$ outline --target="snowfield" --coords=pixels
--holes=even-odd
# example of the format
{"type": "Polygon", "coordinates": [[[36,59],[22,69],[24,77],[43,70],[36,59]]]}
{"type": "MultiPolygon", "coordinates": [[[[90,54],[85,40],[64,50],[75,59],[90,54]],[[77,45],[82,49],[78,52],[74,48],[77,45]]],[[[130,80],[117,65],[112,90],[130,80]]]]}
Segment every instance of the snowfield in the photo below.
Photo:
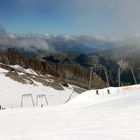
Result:
{"type": "MultiPolygon", "coordinates": [[[[49,87],[45,86],[38,82],[34,81],[34,82],[36,85],[36,86],[28,84],[23,84],[13,80],[8,77],[5,76],[5,74],[7,71],[7,70],[0,68],[0,105],[5,108],[7,108],[20,107],[21,105],[22,95],[27,94],[32,94],[34,102],[35,105],[37,96],[42,94],[46,95],[47,101],[49,105],[56,105],[63,104],[69,100],[67,99],[71,99],[78,95],[75,91],[74,93],[72,86],[68,87],[70,88],[62,87],[65,89],[63,90],[57,90],[51,87],[49,87]]],[[[31,107],[33,106],[32,101],[30,97],[24,97],[23,102],[23,106],[26,107],[31,107]]],[[[38,106],[42,105],[40,104],[46,105],[45,99],[43,98],[39,98],[38,101],[38,106]]],[[[20,67],[15,67],[20,69],[17,69],[27,73],[32,74],[36,73],[32,70],[31,69],[29,73],[28,70],[25,70],[20,67]]],[[[23,72],[22,74],[24,74],[23,72]]]]}
{"type": "Polygon", "coordinates": [[[45,108],[26,108],[8,109],[0,111],[0,139],[5,140],[66,140],[89,140],[93,139],[98,140],[138,140],[140,137],[140,87],[138,84],[137,88],[135,85],[130,91],[124,88],[124,90],[120,89],[110,88],[110,92],[113,92],[109,95],[95,95],[94,91],[89,91],[82,94],[75,98],[71,101],[64,105],[55,106],[55,107],[49,106],[45,108]],[[84,97],[86,101],[83,101],[84,97]]]}
{"type": "MultiPolygon", "coordinates": [[[[94,90],[87,91],[79,95],[73,99],[64,104],[59,105],[55,106],[47,106],[42,108],[38,107],[14,108],[9,108],[0,111],[0,140],[139,140],[140,138],[140,85],[133,86],[116,88],[109,87],[110,94],[107,94],[107,89],[99,90],[99,95],[96,95],[96,91],[94,90]]],[[[1,80],[0,81],[0,103],[8,107],[12,106],[19,107],[18,104],[20,104],[19,98],[20,98],[22,93],[27,92],[37,94],[44,90],[46,93],[48,101],[53,104],[53,103],[57,104],[67,99],[72,92],[70,89],[63,90],[61,94],[56,92],[56,90],[46,87],[46,89],[42,86],[34,87],[31,91],[31,87],[28,88],[29,85],[23,85],[14,81],[9,80],[9,78],[4,76],[3,73],[0,73],[1,80]],[[55,99],[52,98],[55,97],[55,99]]]]}

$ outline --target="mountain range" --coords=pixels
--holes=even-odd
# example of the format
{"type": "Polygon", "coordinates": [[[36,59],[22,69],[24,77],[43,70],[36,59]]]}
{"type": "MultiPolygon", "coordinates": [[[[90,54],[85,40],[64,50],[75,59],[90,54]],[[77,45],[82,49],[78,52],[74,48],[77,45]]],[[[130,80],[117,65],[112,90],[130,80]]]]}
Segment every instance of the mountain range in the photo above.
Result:
{"type": "Polygon", "coordinates": [[[93,53],[105,50],[112,48],[120,47],[119,41],[108,38],[103,38],[91,35],[86,35],[76,36],[65,34],[54,35],[44,34],[19,34],[7,33],[4,29],[0,29],[0,49],[3,50],[7,49],[8,48],[14,48],[27,52],[36,52],[40,50],[45,51],[52,52],[57,51],[70,52],[85,53],[83,54],[93,53]]]}
{"type": "MultiPolygon", "coordinates": [[[[5,64],[20,65],[24,67],[30,67],[34,70],[39,71],[44,74],[47,72],[55,76],[63,78],[67,80],[72,80],[72,79],[78,83],[81,81],[80,84],[88,86],[89,80],[89,68],[95,66],[105,66],[108,72],[109,79],[112,86],[116,86],[117,84],[116,79],[119,67],[118,63],[120,60],[129,61],[133,61],[134,65],[134,71],[136,74],[136,78],[139,83],[140,77],[139,71],[140,65],[139,61],[140,57],[140,49],[138,41],[138,37],[126,42],[121,40],[111,38],[99,37],[90,35],[86,35],[76,36],[65,34],[56,35],[42,34],[19,34],[7,33],[4,29],[0,31],[0,50],[1,54],[0,58],[0,62],[5,64]],[[82,79],[81,75],[83,74],[88,77],[87,79],[82,79]]],[[[127,75],[131,75],[129,72],[122,78],[124,81],[124,83],[133,83],[133,80],[128,80],[133,78],[127,75]]],[[[99,72],[94,71],[104,82],[106,82],[104,74],[99,72]]],[[[95,84],[94,86],[99,87],[94,80],[95,84]]],[[[103,82],[101,87],[105,87],[104,86],[103,82]]]]}

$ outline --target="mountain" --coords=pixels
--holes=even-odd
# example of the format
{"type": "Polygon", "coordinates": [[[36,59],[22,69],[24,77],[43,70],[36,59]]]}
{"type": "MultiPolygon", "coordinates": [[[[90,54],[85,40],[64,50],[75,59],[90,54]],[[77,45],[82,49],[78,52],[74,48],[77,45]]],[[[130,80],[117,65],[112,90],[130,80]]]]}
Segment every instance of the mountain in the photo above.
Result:
{"type": "Polygon", "coordinates": [[[64,34],[65,35],[58,35],[53,38],[52,36],[52,42],[51,42],[53,47],[54,47],[55,50],[67,52],[75,52],[88,54],[89,53],[93,53],[109,49],[118,47],[120,46],[119,42],[105,39],[101,38],[98,38],[94,36],[84,35],[86,36],[72,36],[64,34]]]}
{"type": "MultiPolygon", "coordinates": [[[[0,131],[0,139],[4,140],[11,139],[17,139],[21,140],[25,139],[42,140],[72,140],[89,140],[93,139],[102,140],[138,140],[140,136],[139,130],[140,126],[140,95],[139,93],[140,85],[136,85],[138,86],[133,86],[117,88],[108,88],[111,94],[107,94],[107,89],[99,90],[99,95],[96,95],[96,90],[87,91],[79,95],[69,102],[65,104],[57,106],[49,106],[42,108],[37,107],[23,108],[16,108],[1,110],[0,113],[1,120],[0,131]]],[[[6,96],[5,93],[9,93],[8,100],[5,98],[3,98],[3,102],[9,103],[15,96],[18,96],[16,103],[18,103],[20,97],[19,95],[23,89],[26,91],[25,88],[21,89],[17,88],[19,90],[17,94],[13,95],[9,89],[6,89],[7,92],[2,92],[0,93],[2,96],[6,96]]],[[[50,89],[46,89],[45,92],[47,96],[47,99],[54,99],[54,97],[50,91],[50,89]]],[[[57,93],[55,94],[61,95],[57,99],[57,104],[65,96],[61,93],[57,93]]],[[[24,102],[27,102],[27,98],[24,102]]]]}
{"type": "Polygon", "coordinates": [[[52,52],[56,51],[71,52],[85,53],[85,54],[98,52],[103,50],[107,50],[107,49],[119,47],[121,45],[117,42],[119,41],[113,41],[108,39],[100,38],[93,36],[88,35],[82,36],[74,36],[66,34],[55,35],[43,34],[18,34],[8,33],[4,30],[1,30],[0,33],[0,50],[4,50],[8,48],[15,48],[19,50],[21,50],[27,53],[32,52],[43,51],[52,52]]]}
{"type": "Polygon", "coordinates": [[[36,104],[36,100],[37,96],[42,94],[46,96],[47,100],[47,104],[44,98],[38,98],[39,102],[38,102],[37,106],[41,106],[42,103],[44,106],[49,105],[53,105],[64,104],[69,98],[69,100],[78,95],[77,91],[75,90],[76,86],[69,85],[65,82],[54,77],[49,75],[42,75],[29,68],[27,69],[20,67],[22,66],[16,65],[9,66],[2,64],[0,64],[0,92],[0,106],[5,107],[3,108],[19,107],[21,106],[22,98],[22,96],[30,94],[32,95],[34,101],[33,104],[31,99],[29,95],[29,97],[25,97],[23,103],[23,107],[35,106],[36,104]]]}
{"type": "MultiPolygon", "coordinates": [[[[135,43],[138,38],[136,40],[123,42],[122,40],[120,41],[117,39],[110,38],[100,37],[89,35],[74,36],[66,34],[57,35],[41,34],[16,34],[8,33],[1,29],[0,38],[0,62],[6,64],[10,64],[15,65],[17,64],[24,67],[29,67],[42,73],[42,74],[46,74],[46,72],[54,76],[71,81],[72,80],[81,86],[87,89],[89,82],[89,67],[94,66],[105,66],[107,69],[110,82],[113,87],[117,85],[116,79],[118,71],[118,66],[119,68],[118,62],[123,59],[125,60],[129,60],[133,61],[135,65],[134,70],[136,74],[138,82],[140,81],[139,70],[139,54],[140,50],[137,43],[135,43]],[[85,79],[80,75],[84,75],[84,77],[88,77],[85,79]],[[14,48],[16,51],[11,50],[14,48]]],[[[105,76],[102,71],[99,72],[93,71],[105,82],[105,76]]],[[[124,80],[127,84],[134,83],[132,79],[129,83],[128,81],[130,73],[125,76],[124,80]]],[[[99,87],[94,80],[95,84],[94,87],[99,87]]],[[[102,83],[100,87],[104,87],[105,83],[102,83]]]]}
{"type": "Polygon", "coordinates": [[[78,42],[73,44],[72,42],[64,42],[66,43],[62,42],[57,42],[59,41],[56,42],[53,44],[54,48],[56,51],[69,52],[82,53],[86,54],[96,52],[100,51],[99,50],[95,48],[93,48],[89,46],[83,44],[79,42],[78,44],[78,42]]]}
{"type": "MultiPolygon", "coordinates": [[[[140,74],[139,76],[140,70],[140,61],[139,63],[140,57],[140,47],[136,45],[132,46],[128,45],[130,46],[126,46],[112,49],[96,53],[90,54],[89,57],[96,57],[98,60],[98,65],[104,65],[107,69],[110,76],[111,74],[111,78],[109,79],[112,79],[116,80],[112,77],[117,77],[118,70],[119,64],[120,61],[125,62],[129,64],[133,67],[136,78],[139,84],[140,80],[140,74]]],[[[128,71],[122,74],[123,77],[124,75],[123,79],[126,83],[130,83],[129,82],[134,84],[134,79],[133,81],[132,73],[130,73],[130,70],[126,70],[128,71]]]]}
{"type": "MultiPolygon", "coordinates": [[[[0,53],[0,62],[7,65],[19,65],[24,68],[30,68],[37,72],[43,75],[44,75],[48,74],[58,78],[72,84],[79,86],[83,88],[88,88],[89,84],[89,79],[90,73],[89,69],[86,68],[77,64],[64,64],[58,63],[60,64],[52,63],[47,61],[43,61],[37,58],[35,53],[29,56],[24,54],[20,52],[15,49],[8,49],[7,51],[1,52],[0,53]]],[[[92,75],[94,79],[99,79],[95,81],[97,82],[92,81],[91,86],[97,88],[105,87],[105,81],[99,76],[94,73],[92,75]],[[100,80],[100,84],[98,83],[100,80]]]]}
{"type": "Polygon", "coordinates": [[[140,51],[140,47],[138,46],[124,46],[122,47],[114,48],[112,49],[97,53],[97,55],[105,57],[109,59],[109,58],[114,60],[115,58],[115,60],[124,59],[134,59],[139,58],[140,51]]]}
{"type": "MultiPolygon", "coordinates": [[[[88,54],[70,53],[63,52],[47,54],[46,53],[42,54],[42,52],[29,54],[28,55],[19,51],[15,49],[7,49],[9,50],[0,53],[0,62],[5,64],[12,65],[21,65],[19,66],[30,68],[44,75],[45,74],[49,74],[64,80],[69,83],[79,86],[83,88],[88,88],[89,86],[90,69],[88,69],[92,66],[104,66],[106,67],[109,80],[111,86],[118,86],[117,76],[118,74],[118,69],[119,67],[118,62],[123,59],[122,58],[116,59],[114,57],[115,55],[112,56],[112,51],[116,52],[117,49],[107,50],[109,51],[104,51],[101,53],[88,54]]],[[[105,74],[103,70],[93,70],[92,80],[92,87],[97,88],[102,88],[106,86],[106,78],[105,74]]],[[[134,84],[134,81],[131,73],[129,71],[122,75],[122,83],[123,85],[127,85],[134,84]]],[[[134,68],[134,72],[138,83],[140,82],[139,67],[140,66],[139,59],[131,59],[134,63],[135,64],[134,68]]],[[[120,49],[122,48],[118,48],[118,50],[120,49]]]]}

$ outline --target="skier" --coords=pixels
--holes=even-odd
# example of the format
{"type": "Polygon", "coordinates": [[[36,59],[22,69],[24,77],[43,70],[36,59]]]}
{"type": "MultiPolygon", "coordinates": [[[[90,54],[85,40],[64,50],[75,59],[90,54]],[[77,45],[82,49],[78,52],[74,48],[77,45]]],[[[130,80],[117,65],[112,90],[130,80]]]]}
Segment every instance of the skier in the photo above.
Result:
{"type": "Polygon", "coordinates": [[[110,94],[110,92],[108,88],[107,90],[107,94],[110,94]]]}
{"type": "Polygon", "coordinates": [[[96,95],[99,95],[99,93],[97,89],[96,91],[96,95]]]}

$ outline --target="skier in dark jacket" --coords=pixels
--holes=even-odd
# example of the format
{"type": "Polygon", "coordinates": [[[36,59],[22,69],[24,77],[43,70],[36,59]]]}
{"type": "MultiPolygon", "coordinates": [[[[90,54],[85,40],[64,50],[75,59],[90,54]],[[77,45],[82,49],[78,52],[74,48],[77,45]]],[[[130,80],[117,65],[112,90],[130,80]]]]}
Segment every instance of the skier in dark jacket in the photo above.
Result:
{"type": "Polygon", "coordinates": [[[108,88],[107,90],[107,94],[110,94],[110,90],[108,88]]]}
{"type": "Polygon", "coordinates": [[[96,95],[99,95],[99,93],[97,89],[96,91],[96,95]]]}

